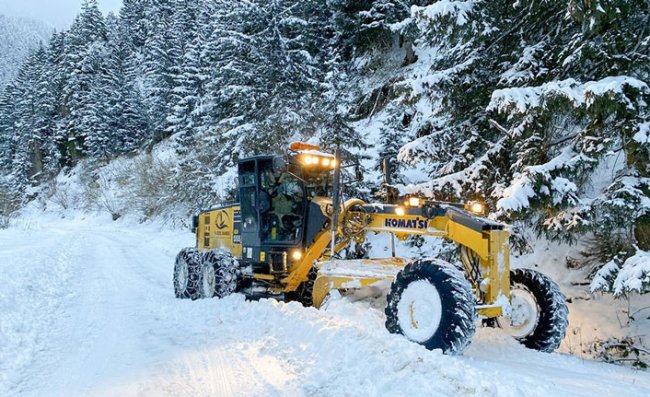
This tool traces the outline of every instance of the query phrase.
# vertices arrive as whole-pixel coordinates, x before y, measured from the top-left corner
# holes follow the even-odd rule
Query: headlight
[[[476,214],[484,214],[485,210],[485,206],[483,203],[477,202],[470,202],[466,204],[465,208],[469,211]]]
[[[299,158],[302,163],[306,166],[321,166],[317,168],[321,168],[324,167],[329,168],[335,168],[336,164],[336,160],[334,158],[323,156],[308,154],[302,154]]]
[[[410,197],[408,200],[409,206],[414,207],[419,207],[420,205],[420,198],[416,197]]]

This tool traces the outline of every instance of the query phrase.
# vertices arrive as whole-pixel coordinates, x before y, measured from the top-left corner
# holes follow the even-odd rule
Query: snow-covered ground
[[[247,302],[239,294],[220,300],[191,301],[174,299],[171,278],[174,257],[180,248],[195,243],[189,231],[171,231],[157,224],[140,224],[124,218],[112,223],[108,215],[68,215],[65,220],[50,214],[33,215],[16,219],[10,229],[0,231],[0,396],[133,396],[137,395],[214,396],[552,396],[650,396],[650,373],[587,360],[561,353],[545,354],[526,349],[495,329],[480,329],[464,356],[454,357],[427,350],[385,330],[383,312],[366,304],[335,300],[323,311],[273,301]]]

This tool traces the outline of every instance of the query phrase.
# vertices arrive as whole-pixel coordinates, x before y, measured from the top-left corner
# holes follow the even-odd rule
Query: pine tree
[[[405,189],[445,199],[484,197],[496,216],[509,222],[527,223],[550,238],[571,241],[586,231],[594,232],[603,241],[623,233],[625,240],[644,246],[646,207],[645,169],[648,162],[644,132],[648,117],[647,103],[650,92],[646,83],[650,63],[647,56],[648,34],[644,24],[649,15],[648,4],[643,2],[540,2],[518,3],[499,1],[480,3],[467,1],[413,8],[409,22],[417,28],[419,51],[435,51],[430,72],[416,80],[400,82],[402,104],[413,106],[413,119],[408,128],[415,140],[404,147],[399,156],[404,162],[425,164],[431,175],[431,181]],[[628,160],[624,168],[598,196],[592,198],[589,184],[595,169],[621,150]],[[630,227],[630,219],[635,219],[634,227]]]
[[[28,57],[25,63],[21,68],[15,81],[9,85],[7,93],[10,94],[3,98],[1,107],[3,112],[10,111],[14,114],[6,114],[0,122],[0,127],[4,131],[3,138],[6,142],[2,146],[5,159],[9,161],[8,178],[13,185],[16,191],[22,192],[29,186],[33,185],[41,175],[43,169],[42,138],[39,134],[42,118],[38,116],[47,109],[41,109],[39,78],[45,64],[45,51],[41,48]]]
[[[146,17],[150,25],[149,34],[142,49],[142,75],[144,92],[142,94],[143,102],[147,111],[146,119],[150,130],[152,143],[157,143],[169,135],[167,131],[167,118],[171,104],[171,99],[174,82],[174,76],[172,70],[175,64],[174,55],[171,50],[173,39],[172,23],[174,15],[174,0],[152,0],[152,6],[147,11]]]
[[[96,81],[105,47],[106,32],[103,17],[98,8],[96,0],[85,0],[82,6],[82,12],[78,15],[66,36],[66,50],[63,62],[64,73],[67,77],[63,90],[65,111],[63,122],[65,123],[65,132],[67,136],[67,143],[66,158],[73,163],[80,158],[83,153],[87,134],[92,130],[95,119],[97,102],[93,101],[90,92]]]
[[[195,7],[181,12],[182,15],[193,15],[192,21],[179,21],[178,25],[183,24],[187,25],[185,32],[185,46],[181,64],[176,76],[174,93],[176,102],[171,115],[168,119],[170,132],[179,133],[177,139],[184,147],[193,134],[199,133],[211,126],[204,124],[206,116],[205,100],[209,101],[206,87],[211,69],[209,62],[208,42],[211,31],[211,20],[213,16],[215,5],[211,2],[201,2]]]

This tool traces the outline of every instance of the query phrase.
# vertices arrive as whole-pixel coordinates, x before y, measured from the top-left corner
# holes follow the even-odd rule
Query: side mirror
[[[271,198],[269,194],[265,191],[261,190],[258,194],[257,201],[257,207],[259,211],[260,214],[263,214],[269,211],[271,207]]]
[[[199,217],[196,215],[195,214],[192,218],[192,224],[191,228],[193,233],[196,233],[197,230],[199,225]]]

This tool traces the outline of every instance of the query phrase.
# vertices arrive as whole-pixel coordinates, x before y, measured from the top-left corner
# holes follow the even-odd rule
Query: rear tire
[[[202,276],[201,271],[200,255],[196,248],[184,248],[177,256],[175,261],[173,281],[175,293],[175,297],[182,299],[190,299],[195,300],[201,298],[200,289],[201,280]]]
[[[434,258],[415,262],[406,266],[397,276],[393,282],[387,298],[386,317],[386,328],[392,333],[403,334],[409,339],[424,346],[430,350],[439,349],[448,354],[461,354],[469,344],[476,329],[476,299],[471,286],[462,273],[446,262]]]
[[[239,278],[238,263],[229,252],[221,250],[212,250],[201,254],[201,273],[202,271],[201,293],[202,297],[209,298],[215,297],[222,298],[235,292],[237,288]]]
[[[565,302],[566,300],[558,285],[545,275],[536,271],[528,269],[516,269],[511,271],[511,297],[512,313],[510,317],[501,317],[496,319],[496,323],[526,347],[544,352],[551,352],[558,348],[564,338],[568,324],[568,309]]]

